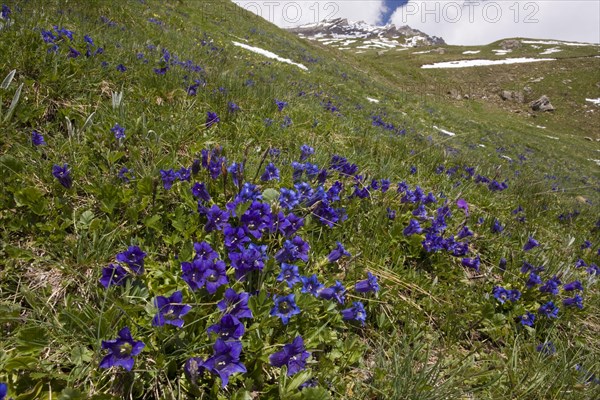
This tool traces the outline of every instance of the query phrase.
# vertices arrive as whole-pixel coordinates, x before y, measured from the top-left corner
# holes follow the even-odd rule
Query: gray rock
[[[525,99],[524,95],[522,92],[518,91],[513,91],[503,90],[500,95],[501,98],[506,101],[513,101],[521,103],[524,103]]]
[[[537,111],[554,111],[555,109],[550,102],[550,99],[545,95],[543,95],[537,100],[531,103],[531,106],[532,110]]]
[[[517,49],[521,47],[521,42],[517,40],[512,39],[508,39],[501,42],[500,45],[504,50],[515,49]]]

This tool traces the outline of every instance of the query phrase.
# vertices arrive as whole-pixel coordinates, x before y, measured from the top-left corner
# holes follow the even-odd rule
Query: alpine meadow
[[[4,0],[0,20],[0,399],[210,399],[357,400],[600,399],[600,45],[512,37],[483,46],[456,46],[406,27],[376,27],[335,19],[285,31],[228,0]]]

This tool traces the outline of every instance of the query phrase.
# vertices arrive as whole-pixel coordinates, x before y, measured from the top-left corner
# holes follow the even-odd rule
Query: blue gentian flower
[[[466,226],[466,225],[462,227],[457,236],[458,239],[463,239],[470,236],[473,236],[474,232],[470,230],[468,226]]]
[[[505,271],[506,269],[507,262],[506,258],[502,257],[499,262],[499,268],[501,271]]]
[[[177,171],[175,172],[175,176],[181,181],[187,181],[189,182],[191,178],[191,169],[185,168],[186,167],[182,167]]]
[[[270,162],[266,167],[264,172],[261,177],[261,181],[268,181],[275,180],[279,181],[280,179],[280,172],[272,162]]]
[[[292,125],[292,119],[290,117],[286,115],[283,120],[282,124],[281,125],[282,128],[286,128]]]
[[[316,274],[309,277],[303,276],[300,278],[302,282],[303,286],[301,292],[304,293],[309,293],[316,297],[318,296],[320,291],[323,289],[324,285],[319,282]]]
[[[530,272],[530,274],[527,282],[526,283],[526,287],[529,288],[533,288],[534,286],[542,284],[543,281],[542,280],[540,276],[533,272]]]
[[[351,255],[344,247],[340,242],[336,242],[336,248],[329,253],[328,257],[328,261],[331,263],[338,261],[341,257],[345,256],[346,257],[351,257]]]
[[[212,261],[218,258],[218,255],[208,243],[203,241],[199,243],[195,242],[193,246],[196,254],[194,259],[199,259],[208,261]]]
[[[308,254],[310,247],[308,243],[303,240],[300,236],[296,236],[291,240],[286,240],[284,243],[283,248],[276,253],[275,258],[279,263],[287,262],[288,263],[292,263],[298,260],[301,260],[308,263]]]
[[[224,242],[225,246],[230,253],[242,252],[251,239],[247,236],[246,232],[243,227],[232,227],[231,225],[227,224],[223,231],[224,235]]]
[[[110,130],[114,135],[117,140],[120,140],[125,139],[125,128],[120,126],[117,122]]]
[[[228,108],[229,112],[233,113],[241,110],[240,109],[240,108],[236,103],[232,102],[228,102]]]
[[[493,233],[501,233],[504,229],[505,228],[501,225],[499,220],[495,219],[491,229]]]
[[[33,145],[35,146],[46,145],[43,135],[34,130],[32,131],[31,140]]]
[[[276,316],[281,318],[283,324],[286,325],[291,317],[301,312],[295,302],[295,294],[290,294],[286,296],[274,296],[274,306],[269,314],[272,316]]]
[[[560,280],[556,275],[551,278],[543,285],[539,288],[540,292],[550,293],[556,296],[559,292],[559,287],[561,284]]]
[[[393,220],[396,218],[396,211],[388,207],[386,210],[387,215],[388,219]]]
[[[142,274],[144,271],[144,260],[147,254],[141,250],[138,246],[129,246],[127,250],[116,255],[116,260],[120,262],[128,265],[132,272],[138,275]]]
[[[587,265],[583,259],[578,259],[576,263],[575,262],[575,266],[576,268],[587,267]]]
[[[585,270],[588,274],[597,276],[600,275],[600,267],[594,263],[590,263],[589,267]]]
[[[301,282],[299,273],[298,266],[285,263],[281,263],[281,271],[276,280],[279,282],[285,281],[291,289],[296,283]]]
[[[288,103],[284,101],[282,101],[275,99],[275,103],[277,107],[280,112],[288,105]]]
[[[236,340],[240,339],[243,335],[245,331],[244,325],[240,321],[239,319],[230,314],[225,314],[218,323],[211,326],[207,329],[207,333],[216,333],[220,339],[227,341],[228,340]]]
[[[211,127],[217,123],[220,122],[220,118],[219,117],[215,112],[209,111],[208,110],[205,125],[206,128],[210,128]]]
[[[152,326],[164,326],[164,324],[169,324],[181,328],[184,322],[182,317],[188,313],[191,309],[191,305],[182,304],[183,296],[181,291],[176,291],[170,297],[158,296],[154,299],[154,305],[158,308],[158,312],[154,317],[152,321]]]
[[[214,203],[207,213],[207,222],[205,226],[205,232],[211,232],[215,230],[219,231],[223,230],[230,216],[229,212],[220,209],[218,205],[215,204]]]
[[[141,341],[137,341],[133,340],[131,333],[128,327],[123,327],[118,333],[118,338],[113,340],[103,341],[101,345],[102,349],[106,349],[110,352],[101,361],[99,367],[102,368],[110,368],[116,366],[120,366],[129,372],[133,368],[134,362],[133,357],[139,354],[146,345]]]
[[[418,221],[414,219],[411,219],[408,226],[403,230],[403,234],[406,236],[410,236],[414,234],[418,234],[422,233],[422,229]]]
[[[202,363],[202,367],[211,372],[218,375],[221,379],[223,388],[228,385],[230,376],[236,373],[243,373],[247,372],[246,367],[241,363],[239,358],[242,350],[242,343],[238,341],[225,341],[219,337],[213,346],[214,354]]]
[[[523,248],[524,251],[528,251],[534,248],[535,247],[539,246],[539,242],[534,239],[535,238],[529,237]]]
[[[62,167],[55,164],[52,169],[52,174],[59,182],[63,186],[69,190],[72,186],[72,178],[70,174],[71,172],[69,168],[68,169],[68,164],[64,163]]]
[[[321,290],[318,294],[318,296],[324,299],[329,300],[335,299],[339,304],[344,304],[345,300],[345,295],[346,289],[341,282],[336,280],[335,285],[329,287]]]
[[[504,288],[499,286],[495,286],[493,289],[492,293],[495,298],[502,304],[504,304],[508,299],[509,295],[509,291]]]
[[[69,52],[68,57],[71,58],[76,58],[80,56],[81,54],[78,50],[70,46],[69,48]]]
[[[166,190],[170,190],[173,184],[177,179],[177,175],[173,169],[165,170],[160,170],[161,177],[163,184],[164,189]]]
[[[549,318],[557,318],[559,309],[560,308],[556,307],[552,301],[550,301],[545,304],[539,307],[538,312],[541,315],[543,315]]]
[[[306,160],[310,155],[314,154],[315,150],[311,147],[305,144],[300,147],[301,153],[300,158],[300,162],[302,162]]]
[[[7,5],[3,4],[0,13],[0,18],[7,20],[11,17],[8,16],[10,15],[12,11],[11,10]]]
[[[571,298],[567,298],[563,300],[563,305],[568,307],[569,306],[575,306],[580,309],[583,309],[583,298],[578,294]]]
[[[0,382],[0,400],[4,400],[6,397],[8,393],[8,387],[6,383],[2,382]],[[4,14],[4,7],[7,7],[3,5],[3,12]],[[4,15],[2,15],[3,18],[7,19],[8,17],[5,18]]]
[[[249,248],[238,251],[229,253],[229,257],[231,262],[231,266],[235,269],[235,273],[236,279],[243,280],[245,279],[246,275],[252,271],[261,271],[264,267],[264,261],[265,261],[261,252],[254,248]]]
[[[297,336],[291,344],[286,344],[282,350],[273,354],[269,358],[270,364],[275,367],[282,367],[285,365],[287,368],[287,376],[291,376],[305,369],[307,359],[310,355],[310,353],[306,351],[303,340],[301,336]]]
[[[204,280],[205,286],[209,294],[214,294],[220,286],[224,285],[228,283],[228,279],[226,273],[226,264],[221,260],[210,262],[204,262],[205,267],[203,271],[202,279]]]
[[[182,262],[181,265],[182,274],[182,278],[189,286],[192,291],[195,291],[203,287],[205,283],[203,275],[206,266],[210,261],[202,259],[198,259],[191,262]]]
[[[466,267],[471,268],[478,272],[479,272],[480,261],[480,257],[479,255],[476,257],[471,259],[467,258],[463,258],[461,261],[461,264]]]
[[[585,240],[583,244],[581,245],[581,249],[584,250],[592,247],[592,243],[588,240]]]
[[[192,187],[191,189],[193,196],[203,201],[208,202],[211,200],[211,197],[205,184],[206,183],[195,183]]]
[[[238,184],[243,180],[244,172],[244,165],[241,163],[233,162],[227,169],[228,172],[231,176],[233,182],[236,187],[240,185]]]
[[[376,292],[380,290],[377,277],[369,272],[367,272],[367,279],[362,281],[357,282],[355,285],[355,292],[361,293]]]
[[[571,291],[578,290],[583,291],[584,289],[581,282],[579,280],[575,280],[575,281],[565,284],[563,287],[565,291]]]
[[[464,212],[465,216],[469,216],[469,206],[465,199],[460,198],[462,199],[458,199],[456,203],[457,203],[458,208],[462,209]]]
[[[99,281],[106,288],[113,286],[119,286],[123,284],[125,280],[129,275],[127,271],[119,264],[111,264],[107,267],[104,267],[102,271],[102,276]]]
[[[238,293],[234,290],[230,288],[227,288],[224,294],[224,299],[220,301],[217,305],[218,309],[239,319],[246,318],[253,318],[252,313],[248,306],[249,294],[245,292]]]
[[[353,303],[352,307],[345,309],[341,311],[343,320],[355,320],[360,322],[364,326],[366,319],[366,312],[363,303],[359,301]]]
[[[122,64],[118,64],[120,65],[117,65],[116,70],[120,72],[124,72],[128,69]]]
[[[534,323],[535,319],[535,314],[534,314],[530,312],[525,312],[527,313],[521,316],[520,317],[520,323],[524,326],[528,326],[532,327]]]

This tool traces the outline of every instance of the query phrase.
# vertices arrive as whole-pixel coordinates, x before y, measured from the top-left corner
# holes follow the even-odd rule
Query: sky
[[[233,0],[239,5],[282,27],[288,27],[317,22],[326,18],[346,18],[352,21],[364,21],[368,23],[382,25],[388,23],[393,23],[398,26],[408,25],[430,35],[441,36],[448,44],[459,45],[478,45],[485,44],[508,37],[519,37],[600,43],[600,0],[413,0],[295,0]]]

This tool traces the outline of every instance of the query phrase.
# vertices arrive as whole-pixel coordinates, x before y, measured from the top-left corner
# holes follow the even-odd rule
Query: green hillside
[[[228,2],[163,1],[23,1],[8,1],[0,13],[0,351],[0,398],[31,399],[499,399],[592,399],[600,397],[600,328],[598,284],[600,249],[599,107],[586,100],[600,98],[598,46],[582,46],[552,55],[557,61],[459,69],[421,69],[423,64],[474,58],[491,59],[498,43],[477,48],[482,54],[462,55],[471,48],[446,46],[443,52],[345,52],[297,37]],[[553,113],[531,112],[529,102],[547,94],[556,108]],[[521,91],[530,86],[522,103],[499,98],[502,90]],[[523,46],[514,56],[536,58],[541,50]]]

